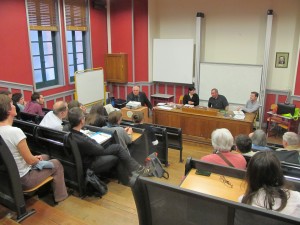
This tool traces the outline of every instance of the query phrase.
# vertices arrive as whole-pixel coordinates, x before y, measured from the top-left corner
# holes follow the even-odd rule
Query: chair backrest
[[[26,207],[19,173],[16,163],[8,147],[0,135],[0,178],[1,182],[0,189],[0,202],[8,208],[17,212],[17,219],[21,219],[23,217],[27,215]]]
[[[188,157],[186,161],[185,170],[185,175],[189,174],[188,173],[192,168],[199,169],[212,172],[213,173],[215,173],[227,176],[243,179],[245,177],[246,171],[244,170],[239,169],[231,167],[214,164],[206,162],[199,160],[191,158],[193,157]]]
[[[300,219],[282,214],[239,203],[234,202],[208,195],[159,182],[145,177],[137,177],[133,182],[132,190],[137,208],[140,225],[154,225],[177,224],[222,225],[252,225],[255,220],[255,224],[274,225],[283,225],[299,224]]]
[[[180,151],[180,162],[184,161],[182,159],[183,144],[182,137],[182,129],[180,128],[165,126],[160,125],[156,124],[149,124],[149,125],[157,127],[165,128],[167,133],[168,139],[168,148],[175,149]]]
[[[133,132],[138,133],[142,134],[141,135],[139,138],[130,144],[129,149],[131,156],[132,157],[139,163],[144,166],[146,157],[149,155],[149,145],[147,135],[144,129],[137,128],[133,127]]]
[[[62,164],[64,168],[64,174],[66,185],[78,191],[81,197],[85,194],[84,175],[83,167],[80,153],[77,144],[73,141],[72,134],[67,132],[52,129],[40,126],[38,126],[36,130],[35,137],[36,141],[39,145],[41,153],[47,154],[52,158],[58,159]]]
[[[20,112],[19,115],[19,116],[21,120],[33,123],[38,124],[42,121],[43,117],[44,116],[41,116],[34,114],[24,112]]]
[[[158,145],[156,146],[156,150],[158,154],[157,156],[164,165],[165,163],[165,166],[168,166],[168,137],[167,133],[166,128],[151,126],[152,131],[154,132],[156,137],[158,141]],[[149,154],[153,153],[150,149]]]
[[[181,95],[179,98],[178,102],[179,104],[183,104],[183,99],[184,95]]]

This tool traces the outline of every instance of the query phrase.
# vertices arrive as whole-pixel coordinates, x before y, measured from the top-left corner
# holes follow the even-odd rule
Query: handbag
[[[101,197],[106,194],[108,189],[106,183],[100,180],[100,179],[92,170],[88,169],[87,169],[86,173],[85,182],[86,194],[89,196],[93,195],[97,197]]]

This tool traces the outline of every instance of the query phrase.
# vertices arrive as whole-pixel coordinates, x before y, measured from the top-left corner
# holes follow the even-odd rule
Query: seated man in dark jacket
[[[153,108],[151,103],[144,92],[141,92],[138,86],[134,86],[132,89],[132,91],[129,95],[128,93],[127,100],[127,102],[132,101],[142,102],[141,103],[142,106],[148,105],[146,106],[150,109],[152,109]]]
[[[99,144],[94,140],[88,136],[80,132],[81,128],[85,125],[85,117],[82,109],[76,107],[69,110],[68,117],[70,125],[73,138],[78,145],[79,150],[81,155],[84,169],[91,168],[96,174],[106,172],[116,165],[117,162],[121,164],[122,168],[128,170],[129,174],[133,172],[137,173],[143,176],[149,176],[153,173],[149,170],[151,169],[146,168],[135,161],[121,145],[117,144],[113,144],[105,149]],[[121,182],[125,183],[123,177]],[[116,162],[116,158],[119,160]]]

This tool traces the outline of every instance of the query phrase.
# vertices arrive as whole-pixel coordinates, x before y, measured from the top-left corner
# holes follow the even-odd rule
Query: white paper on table
[[[172,109],[171,107],[163,106],[158,106],[159,109],[169,110],[173,110]]]

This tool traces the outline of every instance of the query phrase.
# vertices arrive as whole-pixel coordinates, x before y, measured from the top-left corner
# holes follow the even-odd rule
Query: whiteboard
[[[153,46],[153,81],[177,83],[192,84],[193,80],[193,54],[194,50],[193,39],[154,39]]]
[[[259,93],[261,89],[262,69],[262,65],[253,65],[235,64],[213,63],[200,63],[200,77],[199,98],[202,100],[208,100],[211,96],[211,88],[217,88],[220,94],[225,96],[229,103],[238,104],[245,104],[249,98],[251,91],[255,91]]]
[[[96,70],[78,71],[75,74],[75,98],[81,103],[85,105],[91,104],[97,102],[104,99],[104,90],[105,92],[104,85],[104,78],[103,69],[94,69]]]

